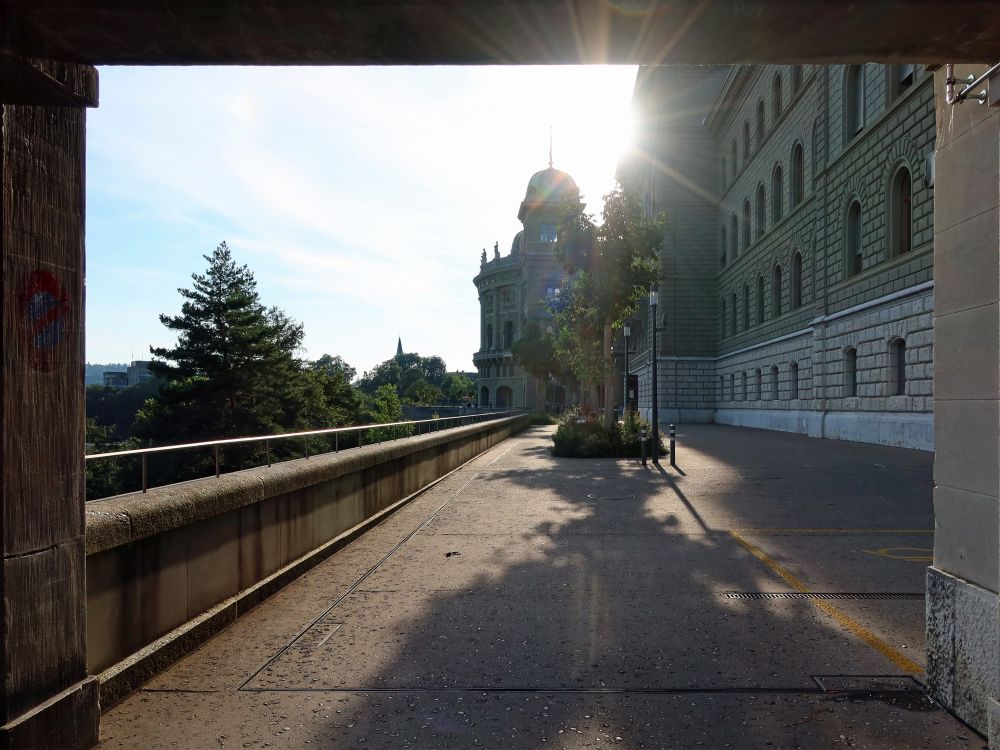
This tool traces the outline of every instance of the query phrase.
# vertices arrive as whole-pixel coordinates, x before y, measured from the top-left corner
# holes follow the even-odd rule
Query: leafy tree
[[[647,219],[638,200],[617,185],[604,199],[600,225],[592,215],[579,212],[567,214],[562,223],[557,253],[570,276],[562,309],[556,316],[559,332],[556,348],[581,382],[596,385],[603,379],[605,395],[605,424],[609,429],[614,422],[609,400],[614,387],[611,347],[612,330],[635,312],[641,299],[658,277],[658,254],[665,228],[665,218]]]
[[[511,351],[514,359],[528,372],[543,383],[545,390],[545,401],[548,401],[548,389],[550,376],[556,375],[563,369],[556,350],[556,340],[554,336],[543,332],[537,321],[528,321],[525,325],[521,337],[512,344]]]
[[[405,398],[413,403],[421,405],[434,405],[439,403],[443,398],[443,394],[442,389],[437,386],[433,385],[423,378],[420,378],[412,383],[406,390],[404,394]]]
[[[364,374],[358,383],[358,387],[367,394],[372,395],[383,385],[392,385],[396,388],[397,394],[402,398],[415,383],[422,380],[441,389],[447,376],[447,369],[444,360],[438,356],[423,357],[415,353],[403,353],[383,362]]]
[[[286,428],[307,428],[308,404],[316,398],[316,383],[303,376],[302,363],[295,357],[303,339],[303,327],[277,308],[266,308],[260,301],[254,276],[246,265],[237,265],[224,242],[209,256],[204,256],[209,265],[206,274],[193,274],[193,289],[178,289],[184,300],[179,316],[160,315],[161,322],[178,336],[175,348],[150,348],[159,360],[150,365],[153,373],[167,381],[158,400],[148,400],[137,420],[145,437],[180,442],[189,440],[279,432]]]
[[[122,441],[132,436],[133,426],[137,414],[148,398],[156,397],[164,382],[157,379],[150,379],[125,388],[116,388],[100,385],[88,385],[85,390],[86,416],[93,419],[95,426],[109,428],[108,442]]]
[[[448,374],[442,384],[442,388],[448,401],[455,403],[459,402],[466,398],[475,398],[475,384],[471,379],[460,373]]]
[[[347,363],[339,356],[333,356],[328,354],[324,354],[318,359],[308,364],[309,368],[315,371],[321,372],[331,377],[335,377],[339,375],[349,384],[353,382],[357,373],[356,369]]]
[[[383,384],[370,396],[365,397],[361,415],[361,423],[366,424],[374,424],[396,422],[402,421],[402,404],[394,386],[390,384]],[[400,428],[390,428],[376,429],[368,431],[368,436],[370,442],[408,435],[412,431],[407,426]]]

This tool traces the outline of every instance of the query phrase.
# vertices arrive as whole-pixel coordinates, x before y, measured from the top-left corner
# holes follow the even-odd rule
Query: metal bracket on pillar
[[[0,104],[40,106],[96,107],[98,103],[98,80],[96,71],[92,66],[22,57],[0,49]]]

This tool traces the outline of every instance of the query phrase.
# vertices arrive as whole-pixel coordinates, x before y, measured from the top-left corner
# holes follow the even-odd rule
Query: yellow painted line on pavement
[[[934,534],[934,529],[892,529],[870,528],[740,528],[735,531],[747,533],[772,534]]]
[[[887,643],[826,601],[818,599],[808,599],[811,603],[833,619],[845,629],[856,636],[870,647],[908,673],[917,674],[923,673],[924,669],[908,658],[895,648]],[[767,566],[790,586],[797,591],[804,594],[812,593],[801,581],[764,551],[738,534],[735,530],[729,530],[729,535],[748,551]]]
[[[933,561],[933,550],[928,548],[900,547],[889,547],[876,550],[859,550],[860,552],[889,559],[906,561],[920,563],[929,563]]]

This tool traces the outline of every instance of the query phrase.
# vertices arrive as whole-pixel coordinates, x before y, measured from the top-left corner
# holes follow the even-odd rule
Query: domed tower
[[[565,273],[555,254],[559,224],[568,211],[583,211],[579,190],[572,176],[553,167],[550,160],[549,167],[534,174],[530,179],[517,215],[524,228],[513,237],[509,255],[501,257],[498,244],[494,245],[492,259],[483,249],[480,272],[474,279],[480,299],[480,348],[472,357],[478,371],[477,394],[480,407],[541,409],[545,407],[544,386],[514,362],[510,347],[522,335],[527,322],[536,322],[544,332],[552,330],[552,318],[545,301],[556,294]]]

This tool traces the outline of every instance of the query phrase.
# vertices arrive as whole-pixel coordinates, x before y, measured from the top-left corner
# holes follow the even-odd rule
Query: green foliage
[[[361,416],[361,424],[389,423],[402,421],[402,404],[394,386],[390,384],[383,384],[370,396],[364,398]],[[365,438],[366,443],[382,441],[412,434],[412,426],[404,425],[393,428],[378,428],[367,431]]]
[[[359,389],[370,396],[383,386],[388,385],[394,388],[398,396],[414,403],[432,405],[442,400],[448,387],[446,384],[448,376],[444,360],[438,356],[423,357],[415,353],[403,353],[381,363],[363,375],[358,382]]]
[[[563,289],[563,306],[556,314],[556,352],[582,383],[597,384],[611,371],[614,362],[606,360],[602,343],[605,326],[618,327],[635,312],[641,300],[658,277],[658,254],[665,228],[664,218],[647,219],[638,201],[618,185],[605,196],[600,225],[591,214],[567,213],[560,226],[557,254],[570,276]]]
[[[193,275],[193,289],[178,289],[184,300],[179,316],[160,315],[161,322],[178,336],[176,347],[150,349],[159,360],[150,365],[154,374],[168,381],[154,409],[143,410],[138,423],[145,437],[175,441],[263,434],[307,427],[308,403],[317,396],[315,380],[305,377],[301,361],[296,356],[303,338],[303,327],[277,308],[266,308],[260,301],[253,275],[247,266],[237,266],[224,242],[209,256],[207,273]]]
[[[449,402],[454,403],[460,402],[464,399],[475,399],[475,384],[471,379],[460,373],[456,373],[447,375],[442,385],[443,390],[446,398]]]
[[[534,412],[530,414],[530,425],[534,426],[543,425],[550,425],[559,424],[559,421],[552,415],[542,412]]]
[[[86,416],[94,421],[95,427],[100,426],[109,429],[107,442],[123,441],[130,437],[137,413],[147,399],[155,397],[163,384],[163,380],[151,379],[125,388],[116,388],[100,385],[88,385],[85,390]]]
[[[645,425],[647,429],[647,451],[650,450],[651,431],[648,424],[641,422],[636,415],[632,414],[627,416],[623,423],[613,425],[610,430],[598,423],[581,421],[574,417],[568,419],[561,424],[553,435],[553,443],[552,454],[556,456],[585,458],[608,457],[637,457],[641,456],[640,427]],[[661,433],[660,440],[660,455],[666,455],[666,451]]]
[[[323,354],[322,356],[308,365],[310,369],[324,374],[331,378],[340,378],[350,385],[354,380],[357,373],[356,369],[348,364],[339,356],[334,356],[327,354]]]

